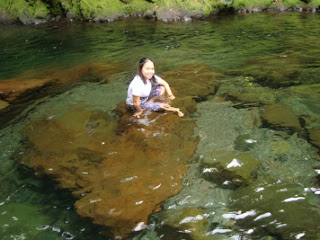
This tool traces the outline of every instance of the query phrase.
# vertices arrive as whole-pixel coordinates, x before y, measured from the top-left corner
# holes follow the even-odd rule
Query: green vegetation
[[[3,19],[7,21],[18,19],[22,22],[26,24],[35,23],[39,20],[47,20],[50,16],[50,10],[48,9],[48,5],[40,0],[32,0],[28,1],[22,0],[4,0],[0,2],[0,20]]]
[[[47,20],[53,17],[60,17],[70,19],[80,19],[96,21],[110,21],[125,16],[151,16],[165,21],[179,20],[185,17],[194,18],[201,18],[224,11],[247,12],[252,12],[268,10],[279,10],[283,11],[288,10],[302,9],[315,11],[320,5],[320,0],[2,0],[0,3],[0,21],[4,22],[18,20],[26,24],[32,23],[36,23]]]
[[[320,6],[320,0],[310,0],[312,1],[308,1],[308,4],[310,7],[317,8]]]

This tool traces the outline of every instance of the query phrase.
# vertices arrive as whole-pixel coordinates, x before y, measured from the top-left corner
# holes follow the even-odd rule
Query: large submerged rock
[[[227,188],[233,188],[246,185],[254,181],[256,175],[254,172],[261,162],[257,160],[248,152],[242,153],[234,151],[235,152],[216,151],[206,155],[202,162],[200,166],[200,171],[203,178],[209,181],[216,183],[222,187]]]
[[[45,119],[31,124],[24,129],[23,133],[28,139],[28,144],[31,149],[28,154],[22,159],[23,163],[32,168],[38,173],[44,173],[53,177],[61,188],[68,189],[78,198],[75,205],[80,216],[91,218],[94,223],[111,227],[115,236],[125,237],[131,232],[146,224],[148,215],[160,209],[161,202],[180,191],[182,187],[181,178],[187,170],[186,163],[195,149],[196,143],[189,138],[192,134],[193,128],[186,126],[192,122],[182,123],[176,115],[172,114],[163,115],[153,114],[143,119],[135,121],[129,118],[128,128],[125,134],[116,135],[116,121],[103,112],[78,109],[66,114],[58,119]]]
[[[278,236],[282,239],[319,239],[319,227],[320,215],[317,206],[308,201],[313,193],[304,190],[299,184],[289,183],[269,183],[265,181],[257,181],[256,183],[244,188],[236,190],[232,196],[231,212],[224,214],[223,218],[232,219],[241,227],[242,231],[258,238],[264,236],[268,233],[269,235]]]
[[[21,162],[34,170],[38,175],[45,174],[51,176],[61,188],[70,190],[77,199],[75,205],[79,216],[92,218],[93,223],[110,227],[114,237],[126,237],[133,231],[138,231],[146,227],[148,216],[152,213],[161,210],[161,203],[169,197],[178,193],[182,188],[181,179],[188,170],[187,164],[194,152],[198,142],[193,136],[194,120],[188,117],[188,111],[185,117],[181,119],[174,113],[156,113],[146,111],[141,119],[132,118],[132,113],[125,108],[123,104],[119,104],[113,117],[102,111],[78,108],[68,112],[60,117],[49,117],[32,123],[23,129],[22,134],[27,137],[25,143],[29,153],[22,157]],[[177,92],[178,99],[174,100],[175,105],[185,110],[192,110],[195,104],[194,100],[186,95],[193,93],[201,93],[198,88],[202,88],[201,83],[185,90],[182,94]],[[185,80],[183,76],[174,80],[187,84],[192,78]],[[205,93],[209,94],[215,89],[213,87]]]

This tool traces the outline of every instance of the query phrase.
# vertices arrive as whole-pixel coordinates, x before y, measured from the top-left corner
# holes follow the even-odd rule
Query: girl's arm
[[[134,96],[133,94],[133,104],[135,109],[135,113],[133,115],[134,117],[139,118],[140,118],[140,116],[143,110],[142,109],[140,106],[140,96]]]
[[[165,92],[167,93],[169,98],[172,99],[176,98],[175,97],[173,94],[169,85],[165,80],[161,79],[157,79],[158,84],[163,86],[165,88]]]

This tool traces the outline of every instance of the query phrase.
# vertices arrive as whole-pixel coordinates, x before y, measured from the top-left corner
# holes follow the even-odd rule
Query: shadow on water
[[[13,239],[20,239],[25,237],[35,239],[83,239],[87,239],[87,235],[96,239],[106,239],[99,233],[107,232],[107,228],[99,226],[92,226],[90,219],[81,218],[75,213],[74,204],[75,198],[67,191],[57,188],[55,182],[45,174],[35,176],[34,170],[30,169],[23,165],[16,165],[16,174],[7,174],[7,181],[2,184],[2,196],[6,196],[6,198],[1,198],[1,204],[0,208],[2,213],[0,219],[2,236],[9,236]]]
[[[26,36],[15,45],[13,39],[18,35],[15,26],[0,37],[0,42],[8,42],[3,49],[4,75],[8,77],[0,81],[1,130],[0,135],[1,172],[0,233],[7,238],[57,239],[253,239],[319,239],[319,145],[319,49],[317,45],[320,22],[315,16],[296,13],[280,14],[263,14],[221,16],[205,21],[167,24],[130,19],[110,24],[86,24],[48,25],[27,27]],[[186,115],[183,119],[172,113],[145,112],[142,119],[134,119],[124,104],[126,88],[135,70],[137,58],[143,51],[156,60],[157,73],[169,82],[176,97],[172,104],[180,108]],[[30,59],[29,54],[40,51],[36,59]],[[26,66],[15,65],[19,59],[25,61]],[[14,47],[20,50],[16,55]]]

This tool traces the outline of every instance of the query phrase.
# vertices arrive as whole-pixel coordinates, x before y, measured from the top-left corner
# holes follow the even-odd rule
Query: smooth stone
[[[315,129],[311,129],[309,132],[309,134],[310,142],[319,148],[320,148],[320,128],[313,128]]]
[[[273,105],[269,105],[265,107],[265,111],[262,115],[261,117],[266,123],[271,125],[274,127],[286,128],[290,128],[296,131],[298,131],[302,129],[300,124],[298,118],[288,106],[279,104],[275,104]]]

